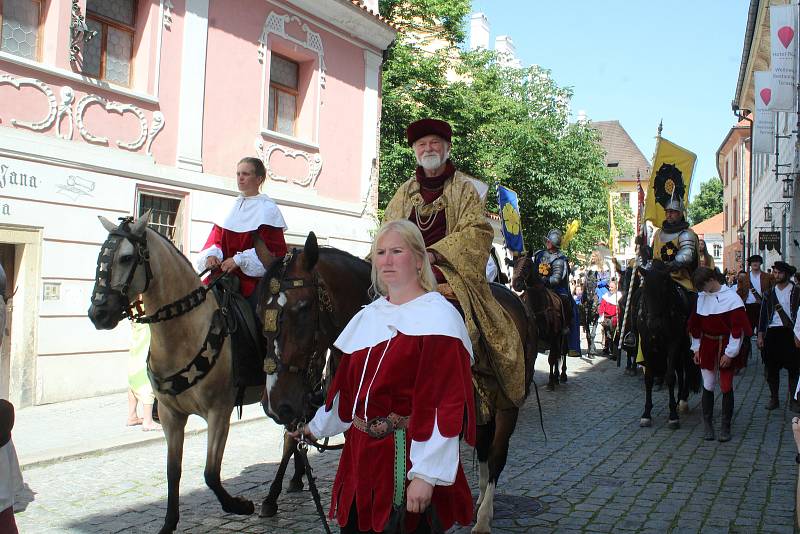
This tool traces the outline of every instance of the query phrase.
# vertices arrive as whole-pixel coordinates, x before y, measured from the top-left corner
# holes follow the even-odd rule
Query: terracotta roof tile
[[[350,3],[376,18],[388,26],[398,31],[398,28],[391,23],[390,20],[382,16],[378,12],[374,12],[368,8],[361,0],[350,0]]]
[[[703,234],[722,234],[723,232],[724,214],[721,212],[691,227],[697,235]]]
[[[603,121],[591,122],[590,126],[599,132],[601,145],[606,151],[605,161],[607,166],[616,162],[617,169],[622,171],[622,175],[615,178],[616,180],[635,181],[638,169],[642,180],[645,184],[649,181],[650,163],[617,119],[612,121]]]

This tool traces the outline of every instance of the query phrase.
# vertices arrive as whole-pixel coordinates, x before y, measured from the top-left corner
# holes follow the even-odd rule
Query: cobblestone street
[[[654,394],[653,428],[638,428],[644,398],[642,377],[625,377],[616,363],[602,358],[591,360],[570,358],[569,382],[550,393],[539,387],[548,440],[541,434],[535,397],[528,400],[513,438],[508,464],[500,482],[493,533],[550,532],[793,532],[794,493],[797,474],[788,412],[784,407],[769,413],[764,408],[768,395],[760,365],[751,364],[735,381],[736,403],[732,442],[703,442],[698,394],[690,397],[690,414],[683,415],[679,431],[666,428],[666,390]],[[162,523],[166,505],[165,450],[163,442],[25,470],[22,475],[36,496],[25,511],[16,515],[22,534],[68,532],[82,533],[157,532]],[[183,468],[179,532],[321,533],[309,492],[281,495],[277,517],[269,519],[225,515],[203,480],[205,434],[187,437]],[[246,422],[231,428],[222,475],[228,491],[261,502],[278,464],[280,431],[271,421]],[[310,456],[326,508],[338,453]],[[472,450],[463,449],[464,463],[473,488],[477,487]],[[538,358],[536,381],[541,384],[546,379],[545,358]],[[786,399],[786,375],[782,376],[782,398]]]

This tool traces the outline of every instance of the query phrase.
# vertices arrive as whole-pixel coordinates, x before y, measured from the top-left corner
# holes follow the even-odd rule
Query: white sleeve
[[[441,435],[438,429],[438,424],[435,418],[431,437],[427,441],[421,442],[412,440],[410,450],[411,467],[407,476],[410,481],[418,477],[432,485],[451,486],[455,481],[459,459],[459,437],[446,438]]]
[[[15,496],[23,490],[23,483],[22,476],[16,452],[14,447],[13,440],[9,440],[4,446],[0,448],[0,506],[3,510],[15,504]]]
[[[312,420],[308,423],[307,427],[317,439],[328,437],[343,433],[350,428],[351,423],[342,421],[339,417],[339,394],[337,393],[335,397],[330,411],[326,410],[325,404],[319,408]]]
[[[223,254],[220,248],[215,245],[211,245],[211,246],[201,251],[198,255],[195,262],[195,266],[198,272],[203,272],[206,268],[206,262],[208,258],[212,256],[217,257],[221,262],[223,259]]]
[[[692,353],[693,352],[697,352],[699,350],[701,341],[700,338],[698,338],[692,337],[691,346]]]
[[[794,335],[796,339],[800,340],[800,313],[798,313],[798,315],[795,321],[794,330]]]
[[[252,277],[262,277],[266,272],[266,270],[258,257],[254,248],[250,248],[233,256],[233,260],[245,275]]]
[[[732,336],[730,336],[726,347],[724,353],[729,358],[735,358],[739,353],[741,346],[742,342],[742,338],[735,338]]]
[[[486,273],[487,281],[491,282],[494,281],[497,276],[497,267],[495,263],[491,257],[490,257],[487,263],[486,269]]]

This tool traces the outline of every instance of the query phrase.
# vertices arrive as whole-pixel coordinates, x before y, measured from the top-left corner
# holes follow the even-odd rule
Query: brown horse
[[[522,300],[527,307],[529,313],[535,320],[539,334],[538,351],[548,350],[549,376],[547,388],[552,391],[561,382],[567,382],[566,365],[566,358],[568,343],[567,331],[572,321],[572,310],[558,294],[546,287],[539,276],[534,273],[533,261],[530,253],[517,257],[514,264],[514,273],[512,279],[512,287],[517,291],[522,291]],[[562,363],[561,372],[559,378],[559,359]]]
[[[271,295],[260,299],[263,316],[274,318],[276,328],[270,338],[268,357],[275,359],[275,372],[268,377],[263,404],[268,413],[276,422],[292,427],[311,418],[318,404],[309,403],[318,379],[315,369],[320,369],[326,353],[341,331],[362,305],[370,302],[370,264],[341,250],[318,247],[315,235],[310,233],[302,252],[296,252],[277,268],[272,268],[265,278],[263,286],[270,289]],[[506,461],[510,439],[515,427],[519,409],[495,410],[492,423],[477,426],[477,453],[480,466],[480,489],[477,518],[473,533],[490,533],[495,488]],[[529,321],[524,305],[510,290],[498,284],[491,284],[496,299],[510,314],[523,342],[526,374],[526,390],[532,381],[537,335],[533,321]]]
[[[233,383],[231,343],[226,333],[216,299],[205,295],[208,291],[185,256],[165,237],[147,227],[149,212],[136,221],[124,220],[118,226],[104,218],[99,217],[109,235],[100,252],[92,301],[88,314],[97,329],[114,329],[123,318],[131,315],[131,302],[141,293],[144,310],[149,311],[151,337],[148,368],[167,442],[168,504],[162,534],[175,531],[179,518],[179,485],[181,474],[185,424],[190,413],[199,415],[208,422],[208,438],[205,474],[206,485],[215,493],[225,512],[243,515],[253,514],[253,503],[240,497],[232,497],[221,485],[220,470],[232,412],[238,392]],[[264,387],[254,387],[244,391],[244,404],[259,402]]]

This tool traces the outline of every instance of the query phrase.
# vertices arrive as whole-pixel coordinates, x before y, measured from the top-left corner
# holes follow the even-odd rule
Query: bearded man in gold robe
[[[464,316],[476,357],[473,367],[473,376],[479,400],[478,423],[485,423],[489,416],[488,408],[504,409],[523,405],[525,394],[525,372],[523,347],[511,316],[501,307],[492,295],[485,273],[494,231],[485,218],[485,184],[457,170],[449,158],[453,131],[447,122],[434,119],[424,119],[413,123],[407,128],[407,138],[415,153],[418,165],[414,176],[400,186],[385,210],[384,221],[407,219],[415,223],[422,233],[432,267],[439,283],[439,291],[458,308]]]

